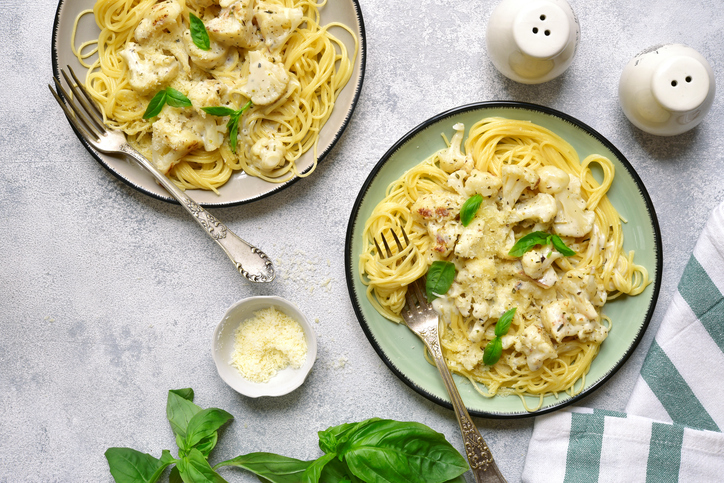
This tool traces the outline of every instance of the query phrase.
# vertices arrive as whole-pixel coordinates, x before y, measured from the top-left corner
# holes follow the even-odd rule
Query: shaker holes
[[[692,82],[692,78],[691,76],[687,76],[685,79],[685,80],[687,83],[691,83]],[[676,80],[672,80],[671,82],[671,86],[674,87],[675,87],[679,84],[678,83]]]

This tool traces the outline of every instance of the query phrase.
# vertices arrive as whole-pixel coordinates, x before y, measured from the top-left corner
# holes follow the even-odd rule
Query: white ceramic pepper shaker
[[[712,105],[715,91],[715,80],[713,70],[705,58],[694,49],[681,44],[667,44],[650,48],[635,56],[623,69],[619,84],[619,102],[627,118],[638,128],[648,133],[663,136],[677,135],[692,129],[701,122]]]
[[[548,81],[562,74],[572,62],[580,36],[579,22],[569,4],[564,0],[503,0],[492,12],[487,26],[486,43],[489,56],[497,69],[505,76],[515,81],[526,84],[536,84]]]

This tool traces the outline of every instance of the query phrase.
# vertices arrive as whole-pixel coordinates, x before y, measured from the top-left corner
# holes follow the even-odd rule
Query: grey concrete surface
[[[623,411],[644,356],[710,210],[724,199],[724,104],[719,93],[705,121],[693,131],[669,139],[648,135],[631,126],[618,106],[617,85],[622,68],[634,55],[653,44],[680,42],[697,49],[712,64],[720,90],[724,85],[724,10],[717,0],[641,0],[637,2],[570,1],[581,23],[581,42],[573,64],[564,75],[543,85],[525,86],[500,76],[485,53],[485,25],[495,2],[360,0],[366,28],[368,53],[366,77],[357,109],[340,142],[312,176],[269,198],[248,205],[214,210],[233,230],[264,249],[278,266],[278,279],[268,287],[245,284],[220,251],[180,207],[147,197],[115,179],[82,148],[45,86],[51,79],[51,36],[56,0],[1,0],[0,5],[0,215],[0,482],[112,482],[103,453],[110,446],[129,446],[157,456],[176,445],[164,414],[167,390],[193,386],[199,406],[224,408],[237,418],[222,432],[214,461],[253,451],[271,451],[306,460],[319,456],[317,432],[329,426],[374,416],[422,422],[441,432],[461,451],[455,414],[415,394],[385,366],[366,339],[354,315],[345,283],[343,248],[348,219],[355,196],[373,166],[395,141],[426,118],[456,106],[482,100],[518,100],[549,106],[576,117],[603,134],[628,157],[651,195],[662,229],[664,259],[663,285],[653,323],[633,357],[605,386],[582,402],[587,406]],[[319,341],[319,357],[307,382],[289,396],[251,400],[236,394],[217,376],[210,352],[212,330],[229,305],[244,297],[259,295],[279,295],[297,303],[314,323]],[[534,420],[500,421],[475,418],[509,482],[519,481]],[[246,472],[228,472],[229,481],[258,481]]]

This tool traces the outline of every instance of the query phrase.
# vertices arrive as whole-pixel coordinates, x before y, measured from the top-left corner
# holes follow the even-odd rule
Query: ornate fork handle
[[[230,230],[221,222],[194,201],[151,164],[148,159],[127,143],[118,148],[123,153],[128,155],[143,168],[153,175],[158,182],[186,209],[216,243],[220,246],[235,265],[241,275],[252,282],[271,282],[275,276],[274,266],[265,253],[243,240]]]
[[[470,416],[462,400],[444,359],[440,345],[438,331],[434,329],[420,331],[418,334],[429,351],[442,377],[445,386],[449,395],[462,433],[464,445],[470,467],[477,483],[502,483],[506,482],[499,470],[494,460],[491,452]]]

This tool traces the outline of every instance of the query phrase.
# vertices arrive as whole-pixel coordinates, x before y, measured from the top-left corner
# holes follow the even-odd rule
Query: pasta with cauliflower
[[[592,155],[582,160],[568,143],[554,133],[531,122],[488,117],[473,124],[463,145],[465,127],[458,122],[448,147],[432,155],[391,184],[365,224],[363,252],[358,263],[369,301],[383,316],[399,324],[408,284],[425,275],[433,262],[453,263],[456,273],[447,292],[436,295],[432,305],[441,316],[440,342],[449,368],[472,381],[482,396],[515,394],[542,397],[564,391],[575,395],[578,380],[582,389],[587,371],[614,323],[601,312],[606,301],[624,295],[639,295],[650,282],[645,268],[633,262],[633,253],[624,253],[621,218],[606,196],[615,174],[613,164],[604,156]],[[502,355],[490,366],[482,361],[487,346],[496,336],[496,321],[515,308],[509,331],[501,337]],[[394,255],[378,254],[373,237],[386,236]],[[400,252],[390,232],[400,233],[403,228],[410,242]],[[461,207],[474,198],[474,213],[461,216]],[[599,184],[589,168],[598,164],[604,178]]]
[[[216,190],[238,171],[275,183],[310,174],[316,165],[318,134],[333,110],[336,99],[350,78],[358,40],[350,28],[339,23],[321,25],[320,10],[326,4],[302,0],[97,0],[93,10],[84,11],[79,17],[92,12],[101,31],[98,39],[72,48],[83,65],[87,66],[86,88],[98,102],[109,125],[125,132],[130,142],[181,188]],[[146,120],[144,115],[157,94],[165,89],[172,89],[189,99],[191,106],[164,105],[158,115]],[[314,154],[314,165],[302,173],[295,162],[311,148]],[[355,52],[348,52],[343,42],[332,34],[335,29],[348,32],[354,40]],[[243,113],[232,130],[232,116],[209,114],[212,107]],[[85,61],[96,54],[98,58],[90,64]]]

